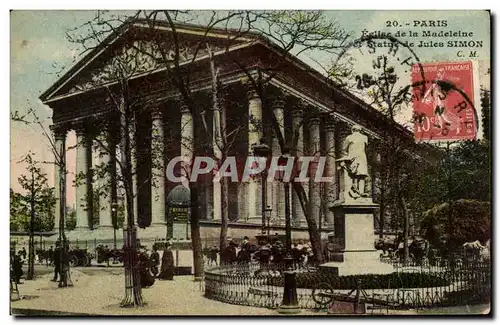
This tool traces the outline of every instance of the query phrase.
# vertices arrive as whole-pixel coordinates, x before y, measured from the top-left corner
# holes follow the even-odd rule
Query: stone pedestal
[[[361,199],[333,205],[330,209],[335,213],[336,236],[344,238],[344,250],[337,255],[336,261],[331,262],[321,265],[321,267],[337,269],[337,274],[341,276],[345,275],[368,274],[385,274],[392,273],[393,269],[392,265],[380,262],[379,257],[379,253],[374,247],[374,242],[375,238],[373,217],[374,211],[379,205],[373,203],[371,199]]]

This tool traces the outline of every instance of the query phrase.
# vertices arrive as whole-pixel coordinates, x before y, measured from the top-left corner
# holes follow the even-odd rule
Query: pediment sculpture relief
[[[110,82],[116,81],[124,76],[127,78],[140,74],[156,70],[165,66],[165,60],[169,63],[174,63],[176,50],[174,45],[166,42],[160,45],[164,52],[160,52],[158,45],[155,41],[147,40],[137,40],[132,43],[115,50],[112,56],[108,58],[103,62],[97,62],[88,67],[88,70],[78,77],[78,81],[75,85],[71,87],[68,93],[89,90]],[[200,58],[207,55],[206,45],[202,44],[198,50],[198,43],[190,41],[181,41],[179,44],[179,62],[185,62],[194,58]],[[212,45],[212,52],[221,51],[224,47],[216,45]]]

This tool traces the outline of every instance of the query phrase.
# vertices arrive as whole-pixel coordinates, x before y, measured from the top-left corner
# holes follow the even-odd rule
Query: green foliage
[[[450,149],[449,154],[443,154],[442,160],[436,165],[432,165],[424,166],[408,185],[413,189],[410,204],[413,211],[422,214],[440,203],[464,199],[482,201],[491,201],[491,174],[490,147],[488,141],[464,141]]]
[[[395,272],[388,274],[374,274],[343,276],[338,276],[321,271],[318,273],[298,273],[296,277],[298,288],[313,288],[320,283],[324,282],[330,284],[333,289],[346,290],[355,289],[358,285],[358,281],[360,281],[360,287],[364,289],[385,289],[408,288],[421,288],[447,286],[451,283],[450,279],[443,274],[423,273],[416,272],[414,273],[401,273]],[[269,279],[270,285],[284,286],[283,278],[278,277]]]
[[[487,142],[491,140],[491,131],[490,127],[491,115],[490,109],[491,105],[490,91],[485,89],[481,89],[481,99],[482,119],[481,123],[482,122],[484,138]]]
[[[70,231],[75,229],[76,225],[76,211],[74,210],[70,210],[72,211],[68,211],[66,217],[66,225],[65,223],[66,230]],[[67,210],[69,210],[68,208]]]
[[[10,189],[10,231],[20,231],[24,230],[27,225],[28,225],[29,217],[26,213],[27,209],[24,205],[25,205],[21,194],[17,193]]]
[[[27,173],[18,177],[18,181],[22,188],[25,194],[15,193],[11,188],[10,197],[10,223],[12,231],[24,229],[27,232],[31,225],[31,215],[34,214],[33,231],[51,231],[54,225],[54,209],[56,200],[54,193],[54,188],[49,187],[46,175],[39,166],[38,162],[35,161],[33,153],[28,153],[21,162],[27,163]]]
[[[463,243],[478,240],[483,244],[491,237],[491,203],[474,200],[467,200],[463,199],[452,202],[450,211],[450,204],[446,203],[440,204],[426,212],[421,223],[421,228],[425,238],[432,243],[439,244],[440,239],[446,238],[448,243],[453,247],[460,247]]]
[[[122,203],[117,205],[116,218],[116,229],[119,229],[124,227],[125,217],[125,208],[124,200],[121,200]]]

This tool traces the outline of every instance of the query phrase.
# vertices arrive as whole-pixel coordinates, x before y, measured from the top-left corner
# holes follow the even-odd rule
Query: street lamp
[[[111,208],[112,214],[113,232],[113,240],[114,248],[116,251],[117,246],[116,243],[116,238],[117,220],[117,204],[114,200],[112,203],[112,210]]]
[[[262,218],[262,234],[265,234],[266,222],[266,213],[268,208],[267,205],[267,189],[266,185],[267,181],[267,166],[265,167],[262,173],[261,184],[261,198],[262,204],[261,208]],[[261,138],[259,144],[253,146],[253,150],[254,156],[259,157],[265,158],[267,159],[271,153],[270,147],[265,143],[265,139]]]
[[[270,221],[271,217],[272,209],[268,204],[264,210],[265,215],[265,219],[267,223],[267,242],[270,243],[269,237],[270,233]],[[264,227],[261,233],[266,234],[266,230]]]
[[[299,313],[300,311],[298,304],[297,297],[296,274],[293,268],[294,261],[291,248],[291,226],[290,203],[290,199],[289,195],[290,191],[290,179],[285,180],[284,176],[285,174],[285,170],[280,170],[276,172],[276,178],[284,184],[285,206],[285,220],[286,226],[285,230],[286,234],[286,249],[285,264],[287,268],[284,274],[284,287],[283,300],[278,313],[290,314]],[[282,150],[282,154],[278,161],[278,165],[282,167],[287,165],[290,154],[288,147],[284,147]]]
[[[275,175],[278,181],[283,182],[284,186],[285,204],[285,222],[286,244],[287,258],[291,258],[292,241],[291,238],[291,227],[290,204],[290,199],[289,195],[290,191],[290,184],[289,180],[284,180],[285,170],[278,170]],[[287,147],[282,148],[282,154],[279,158],[278,162],[278,166],[282,167],[286,166],[290,157],[290,153]]]

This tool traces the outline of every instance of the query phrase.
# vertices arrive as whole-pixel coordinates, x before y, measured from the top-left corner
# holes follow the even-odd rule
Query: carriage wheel
[[[82,260],[83,258],[82,266],[86,267],[89,266],[90,266],[90,260],[87,256],[83,256]]]
[[[322,306],[327,305],[333,301],[333,288],[330,284],[325,282],[318,283],[320,284],[315,285],[312,291],[312,297],[314,301],[318,304]]]
[[[70,266],[73,267],[77,266],[78,264],[78,258],[76,256],[72,256],[70,259]]]

